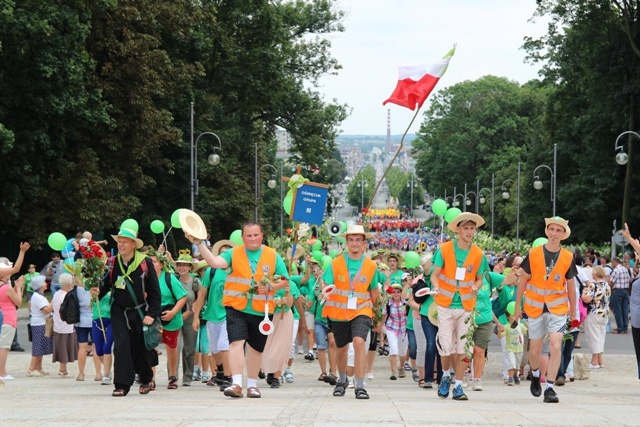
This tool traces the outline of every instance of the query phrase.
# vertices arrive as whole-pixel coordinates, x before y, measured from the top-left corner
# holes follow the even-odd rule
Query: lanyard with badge
[[[120,276],[116,279],[115,285],[116,289],[125,289],[126,285],[125,280],[129,280],[131,282],[130,274],[137,269],[140,264],[140,260],[139,259],[137,251],[134,257],[128,267],[126,272],[124,275]],[[122,260],[120,256],[117,257],[118,261],[120,270],[123,273],[125,269],[122,263]]]
[[[456,261],[456,267],[455,280],[459,281],[463,281],[465,278],[466,269],[463,267],[459,267],[458,264],[455,247],[457,247],[457,243],[456,242],[454,249],[454,258]],[[463,266],[465,260],[466,262],[466,258],[463,262]]]
[[[360,266],[353,279],[349,278],[350,292],[348,296],[347,305],[347,309],[355,310],[357,307],[357,298],[354,294],[355,285],[360,277],[361,270],[364,263],[362,257]],[[345,260],[347,267],[348,272],[349,270],[349,259],[346,253],[345,256]]]

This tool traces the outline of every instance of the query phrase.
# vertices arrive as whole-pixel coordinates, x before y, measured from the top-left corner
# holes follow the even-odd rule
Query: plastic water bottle
[[[610,321],[608,321],[606,327],[606,333],[611,333],[611,326]]]

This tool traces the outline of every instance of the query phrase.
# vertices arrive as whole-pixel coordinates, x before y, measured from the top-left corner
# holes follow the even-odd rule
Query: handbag
[[[52,337],[53,335],[53,319],[50,315],[45,318],[45,331],[44,336],[48,338]]]

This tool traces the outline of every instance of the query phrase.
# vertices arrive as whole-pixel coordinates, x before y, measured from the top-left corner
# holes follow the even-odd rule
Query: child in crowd
[[[526,324],[522,321],[518,322],[513,315],[515,307],[515,303],[510,303],[507,309],[509,324],[504,328],[509,364],[508,370],[509,376],[507,384],[509,386],[513,386],[514,384],[520,384],[518,369],[521,363],[524,347],[524,339],[527,329]]]

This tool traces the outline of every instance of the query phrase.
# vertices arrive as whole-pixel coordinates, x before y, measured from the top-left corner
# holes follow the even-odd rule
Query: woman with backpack
[[[391,297],[387,305],[383,320],[384,329],[389,345],[389,359],[391,371],[390,380],[396,380],[398,376],[405,377],[404,368],[400,366],[401,371],[398,374],[399,360],[399,355],[405,356],[408,347],[407,328],[407,316],[406,303],[402,298],[403,286],[394,282],[387,290]]]
[[[55,294],[52,300],[53,313],[53,352],[52,363],[60,363],[58,374],[60,378],[72,378],[67,369],[67,364],[75,362],[78,358],[78,348],[79,348],[77,335],[75,331],[74,324],[70,324],[62,319],[60,309],[67,293],[71,292],[74,287],[72,275],[68,273],[62,273],[59,278],[60,289]]]

